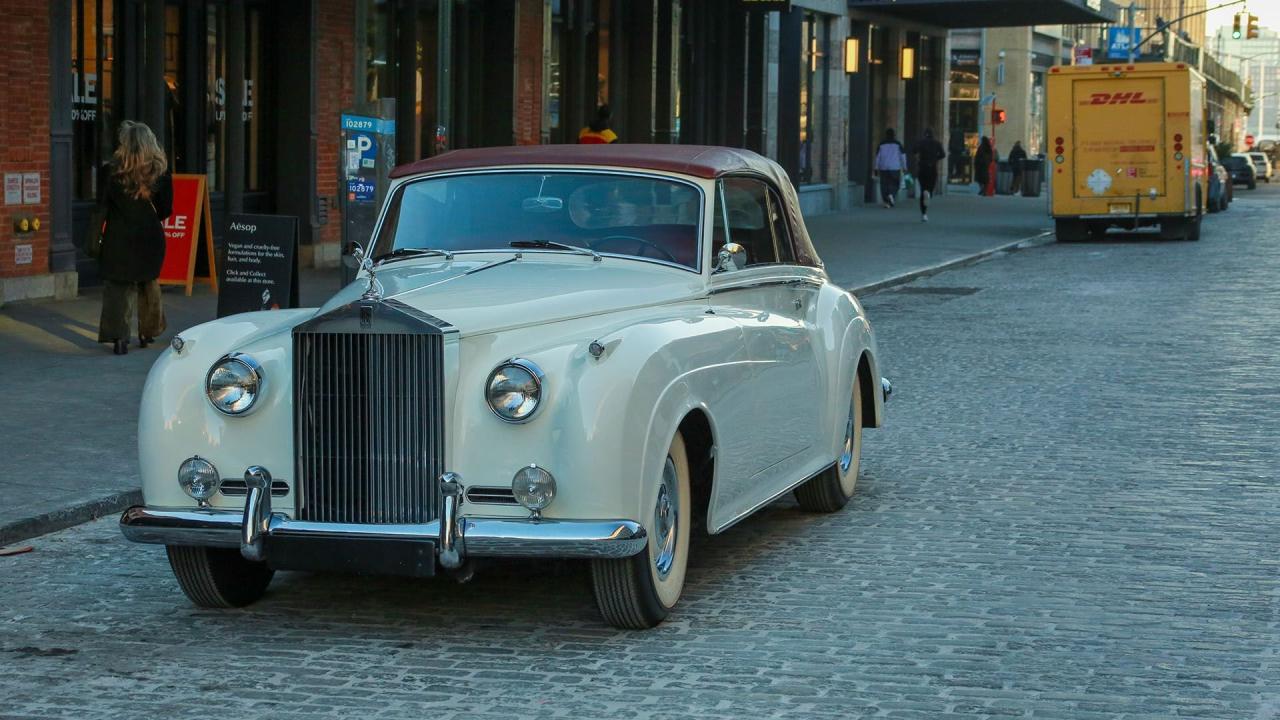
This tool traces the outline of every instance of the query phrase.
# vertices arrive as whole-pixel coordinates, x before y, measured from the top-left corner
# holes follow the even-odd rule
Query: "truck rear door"
[[[1081,199],[1134,198],[1137,194],[1146,199],[1151,188],[1155,188],[1159,196],[1166,196],[1165,112],[1164,77],[1078,78],[1072,85],[1073,94],[1074,196]]]

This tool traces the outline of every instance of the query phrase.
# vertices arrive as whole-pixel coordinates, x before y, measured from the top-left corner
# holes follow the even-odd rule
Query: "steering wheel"
[[[590,248],[598,252],[603,252],[600,246],[611,242],[631,242],[636,244],[635,253],[629,253],[639,257],[645,257],[643,252],[646,247],[660,253],[663,259],[673,263],[679,264],[678,260],[667,250],[649,240],[636,236],[619,234],[606,236],[587,243]]]

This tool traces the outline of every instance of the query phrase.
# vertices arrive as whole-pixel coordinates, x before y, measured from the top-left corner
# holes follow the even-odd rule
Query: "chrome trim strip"
[[[770,278],[757,281],[712,288],[708,291],[708,295],[714,295],[732,291],[772,286],[794,286],[805,285],[820,288],[825,282],[817,278],[807,278]]]
[[[765,500],[754,505],[734,517],[724,524],[713,530],[711,534],[718,534],[750,516],[765,506],[774,502],[783,496],[793,491],[801,485],[834,467],[837,463],[833,461],[814,472],[789,485],[783,490]]]
[[[644,549],[648,541],[647,532],[639,523],[627,520],[544,520],[536,521],[525,518],[464,518],[461,519],[468,555],[483,557],[564,557],[587,558],[620,558],[632,556]]]
[[[457,529],[464,542],[467,556],[504,557],[623,558],[643,550],[648,541],[646,529],[637,522],[619,519],[603,520],[533,520],[526,518],[464,517],[458,518]],[[122,534],[131,541],[142,543],[226,547],[239,547],[244,513],[230,510],[167,509],[136,506],[124,511],[120,521]],[[289,519],[278,513],[270,517],[266,536],[305,537],[407,539],[439,539],[440,521],[417,524],[391,524],[383,525],[305,522]]]

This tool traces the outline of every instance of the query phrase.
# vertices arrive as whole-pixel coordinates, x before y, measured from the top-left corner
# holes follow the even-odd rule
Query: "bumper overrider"
[[[470,557],[621,558],[639,553],[647,543],[646,529],[632,520],[552,520],[535,517],[522,518],[470,516],[462,515],[463,489],[458,475],[446,472],[441,478],[441,518],[421,524],[351,524],[299,521],[271,511],[271,474],[265,469],[254,465],[245,471],[247,495],[243,511],[196,508],[171,509],[134,506],[123,512],[120,522],[123,535],[131,541],[156,544],[238,548],[246,560],[263,561],[279,569],[336,570],[421,576],[433,575],[437,564],[447,569],[458,569]]]

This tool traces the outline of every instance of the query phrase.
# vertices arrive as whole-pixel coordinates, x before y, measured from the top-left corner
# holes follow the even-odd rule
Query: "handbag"
[[[91,212],[88,224],[85,230],[85,234],[82,240],[82,248],[89,257],[97,260],[101,257],[104,232],[107,218],[107,210],[105,206],[99,205]]]

